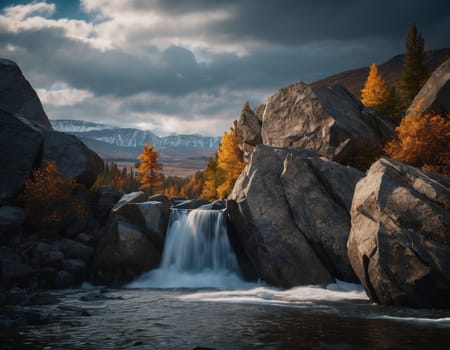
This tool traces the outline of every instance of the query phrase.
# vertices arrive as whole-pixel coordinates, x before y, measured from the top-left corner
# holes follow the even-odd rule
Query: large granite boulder
[[[359,181],[356,187],[351,210],[352,228],[348,243],[348,251],[350,262],[369,296],[376,302],[391,305],[405,305],[415,307],[450,307],[450,179],[422,171],[394,160],[383,158],[373,164],[364,178]]]
[[[25,123],[19,118],[4,110],[0,107],[0,163],[2,167],[2,171],[0,171],[0,201],[15,197],[22,189],[25,181],[29,176],[32,170],[40,165],[43,150],[44,138],[41,133]]]
[[[279,90],[268,98],[264,107],[258,105],[256,114],[245,110],[236,123],[236,131],[241,149],[248,154],[255,143],[261,141],[257,136],[259,119],[257,115],[263,110],[261,122],[261,140],[263,144],[276,147],[291,147],[311,150],[324,157],[345,164],[351,164],[356,158],[375,153],[382,147],[384,143],[393,133],[393,126],[388,122],[378,117],[374,111],[366,108],[343,87],[338,85],[331,88],[323,86],[315,87],[299,82]]]
[[[96,180],[98,175],[104,170],[104,162],[95,152],[90,149],[81,141],[75,136],[46,129],[41,130],[44,140],[43,159],[55,161],[57,166],[61,173],[62,177],[75,179],[78,183],[82,184],[89,188],[93,185]]]
[[[95,182],[97,175],[103,171],[104,164],[102,159],[74,136],[48,129],[40,124],[19,116],[11,114],[0,107],[0,147],[2,151],[0,155],[0,161],[3,166],[3,170],[0,174],[0,200],[12,199],[22,190],[24,182],[29,176],[33,168],[43,167],[43,160],[55,161],[58,168],[64,178],[70,177],[89,188]]]
[[[356,278],[348,261],[346,244],[350,230],[350,217],[349,213],[354,186],[363,174],[356,170],[318,157],[315,153],[300,149],[276,148],[258,145],[251,157],[249,164],[237,181],[227,203],[231,225],[231,241],[236,245],[241,246],[260,278],[272,284],[287,287],[298,285],[330,283],[336,278],[354,282]]]
[[[0,202],[15,198],[22,189],[25,180],[30,174],[32,169],[43,166],[44,160],[51,160],[55,161],[63,177],[70,177],[89,188],[95,182],[97,175],[103,171],[103,161],[98,155],[87,147],[77,137],[58,132],[53,130],[36,93],[23,76],[17,65],[12,61],[0,59],[0,118],[0,162],[4,170],[0,173]]]
[[[279,147],[297,147],[311,150],[326,158],[343,163],[366,147],[381,147],[386,139],[391,136],[393,131],[391,126],[375,114],[372,110],[366,109],[342,86],[337,86],[330,88],[325,86],[312,88],[305,84],[300,82],[287,87],[280,90],[268,99],[263,117],[262,132],[263,144]]]
[[[0,106],[4,109],[13,114],[21,115],[40,124],[49,129],[52,129],[50,122],[35,91],[23,75],[17,64],[12,61],[5,59],[0,59],[0,92]]]
[[[133,192],[122,197],[112,210],[108,222],[106,233],[99,242],[95,253],[94,268],[97,282],[106,283],[116,283],[120,284],[128,282],[142,273],[158,266],[160,262],[164,243],[165,234],[169,218],[169,201],[166,196],[159,201],[145,201],[147,196],[142,192]]]
[[[450,112],[450,57],[436,69],[414,99],[407,111],[408,116],[415,113],[421,114],[427,111],[441,113]]]

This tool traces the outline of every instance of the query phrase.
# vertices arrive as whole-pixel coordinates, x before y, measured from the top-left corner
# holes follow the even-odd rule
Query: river
[[[438,310],[418,310],[406,308],[384,307],[371,303],[359,286],[341,283],[322,288],[312,286],[282,290],[259,285],[237,290],[189,289],[112,289],[102,294],[99,288],[62,290],[50,292],[61,300],[58,304],[43,306],[29,306],[53,317],[49,323],[30,326],[6,333],[0,334],[1,349],[192,349],[196,348],[223,349],[434,349],[450,349],[450,311]],[[92,295],[102,295],[106,300],[89,300]],[[84,296],[88,296],[88,302],[79,299]]]

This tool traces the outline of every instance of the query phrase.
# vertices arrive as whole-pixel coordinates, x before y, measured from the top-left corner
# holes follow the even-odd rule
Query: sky
[[[374,62],[379,64],[404,51],[403,44],[411,23],[415,22],[425,41],[426,49],[450,47],[450,0],[417,1],[413,0],[200,0],[76,0],[18,1],[0,0],[0,57],[15,61],[37,92],[50,119],[75,119],[152,130],[160,135],[190,133],[218,136],[230,128],[246,100],[253,107],[263,102],[277,90],[296,81],[310,82],[350,69],[367,66]]]

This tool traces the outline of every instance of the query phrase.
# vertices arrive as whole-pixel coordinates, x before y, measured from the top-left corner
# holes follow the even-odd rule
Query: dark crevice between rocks
[[[322,187],[329,196],[333,201],[335,203],[341,208],[346,216],[346,218],[350,221],[351,217],[346,205],[342,198],[335,192],[327,179],[312,163],[309,159],[305,160],[311,170],[322,186]]]
[[[333,278],[343,279],[341,274],[335,266],[332,261],[328,256],[326,252],[322,247],[315,244],[303,231],[298,225],[295,216],[283,187],[283,196],[287,204],[289,214],[298,231],[304,238],[310,248],[314,254],[321,263],[332,277]]]
[[[379,300],[376,293],[374,288],[370,280],[369,272],[368,272],[370,261],[370,259],[365,255],[363,255],[362,260],[363,260],[363,264],[364,278],[365,286],[370,297],[374,302],[379,303]]]

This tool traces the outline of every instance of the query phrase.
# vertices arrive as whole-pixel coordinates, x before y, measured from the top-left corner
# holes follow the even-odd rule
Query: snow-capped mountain
[[[175,148],[218,148],[221,137],[212,137],[193,134],[194,135],[172,135],[164,137],[160,137],[148,130],[142,130],[131,128],[121,128],[107,125],[84,121],[74,120],[51,120],[51,124],[55,130],[72,134],[80,138],[84,138],[92,139],[123,147],[142,147],[148,143],[156,147]]]
[[[74,120],[50,120],[52,126],[55,130],[60,131],[67,133],[80,132],[85,132],[94,130],[117,129],[116,127],[109,125],[90,122],[86,121]]]

